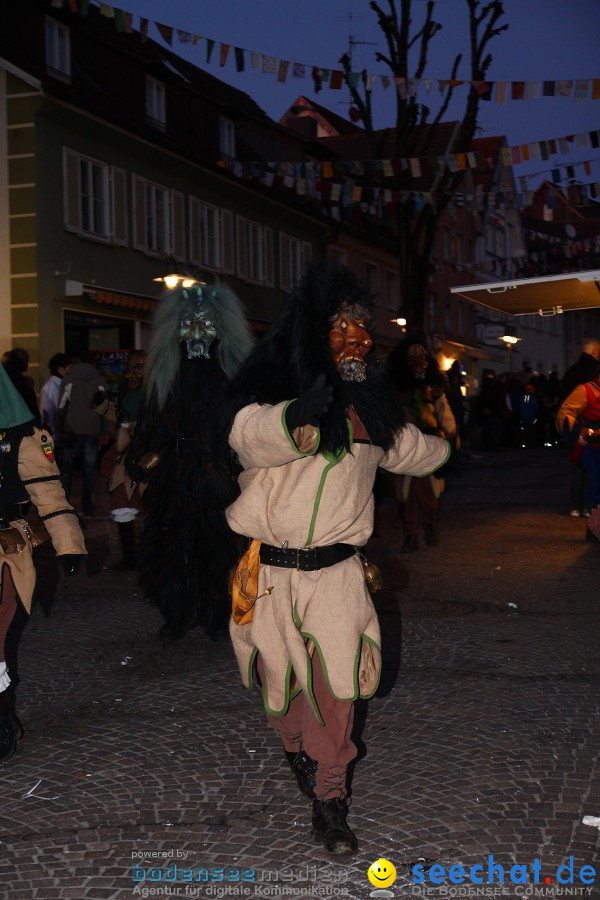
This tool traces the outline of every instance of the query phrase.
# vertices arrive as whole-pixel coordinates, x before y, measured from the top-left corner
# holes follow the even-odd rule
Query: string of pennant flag
[[[229,59],[233,60],[237,72],[244,72],[247,64],[266,75],[274,75],[281,84],[290,77],[298,79],[311,78],[317,93],[325,87],[332,90],[341,89],[345,82],[343,70],[292,61],[239,47],[143,17],[98,0],[49,0],[51,8],[61,8],[66,5],[73,13],[86,15],[91,5],[98,8],[102,15],[115,20],[115,27],[118,32],[131,33],[138,30],[143,39],[148,36],[149,25],[153,24],[165,43],[172,47],[174,43],[200,45],[203,41],[206,65],[217,60],[220,67],[224,67]],[[443,96],[450,88],[468,86],[476,90],[482,100],[503,104],[510,100],[537,100],[541,97],[571,98],[578,104],[600,99],[600,78],[512,81],[476,81],[464,79],[445,79],[394,77],[390,75],[353,71],[348,74],[350,85],[355,87],[363,82],[367,91],[371,91],[377,82],[385,89],[394,86],[402,99],[415,98],[421,89],[431,94],[436,88]]]
[[[402,174],[414,179],[438,173],[446,167],[452,172],[456,172],[470,169],[482,171],[489,167],[482,151],[471,151],[466,153],[450,154],[443,157],[428,157],[363,160],[309,161],[247,161],[243,163],[222,158],[217,165],[234,171],[237,167],[250,167],[252,171],[262,171],[261,167],[280,175],[300,178],[315,177],[327,180],[342,176],[373,177],[378,179],[385,178],[394,178]],[[600,160],[600,156],[594,159],[579,161],[571,165],[558,166],[520,177],[520,183],[523,190],[527,190],[526,179],[550,171],[553,182],[557,183],[575,178],[575,169],[580,167],[588,178],[592,176],[592,165]],[[502,164],[510,168],[513,160],[512,148],[500,148]]]
[[[435,205],[439,196],[435,191],[409,190],[360,184],[353,180],[354,176],[367,174],[364,163],[342,162],[335,172],[330,172],[331,163],[315,163],[242,162],[231,160],[220,160],[219,165],[240,179],[257,181],[267,188],[284,188],[292,191],[298,196],[311,198],[337,207],[362,206],[364,212],[380,216],[386,211],[392,213],[396,204],[412,202],[417,210],[421,209],[427,204]],[[526,189],[519,191],[508,190],[486,191],[480,190],[453,193],[453,201],[458,207],[474,201],[478,211],[483,211],[486,207],[497,208],[501,205],[524,208],[533,202],[534,192]],[[560,192],[574,205],[586,204],[600,197],[600,181],[545,189],[544,200],[549,209],[556,208]]]

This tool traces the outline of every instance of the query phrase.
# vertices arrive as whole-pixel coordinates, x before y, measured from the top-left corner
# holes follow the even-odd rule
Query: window
[[[300,240],[280,232],[279,241],[279,264],[280,286],[283,290],[292,290],[298,283],[303,274],[305,267],[312,257],[312,245],[308,242]]]
[[[226,157],[235,158],[235,126],[233,121],[221,115],[219,122],[220,130],[220,143],[219,145],[221,154]]]
[[[80,162],[81,208],[81,227],[84,232],[104,237],[108,232],[108,219],[107,184],[108,166],[81,157]]]
[[[446,227],[442,228],[443,251],[442,256],[444,261],[451,261],[451,240],[450,229]]]
[[[64,224],[66,229],[84,236],[124,245],[128,243],[128,223],[126,173],[122,170],[67,148],[63,148],[63,194]]]
[[[451,295],[447,295],[445,305],[444,320],[444,324],[446,332],[450,332],[451,328]]]
[[[46,18],[45,28],[46,48],[46,65],[49,74],[56,78],[70,82],[71,71],[70,50],[70,33],[68,28],[62,24],[50,18]]]
[[[492,255],[502,259],[506,257],[505,234],[504,227],[490,222],[487,227],[486,236],[486,251]]]
[[[333,246],[328,247],[328,256],[333,259],[339,262],[340,264],[347,265],[347,254],[345,250],[339,247]]]
[[[185,214],[183,194],[169,189],[164,186],[134,175],[133,180],[134,212],[134,248],[156,255],[170,255],[177,259],[184,260],[186,255],[185,240]]]
[[[437,294],[434,292],[430,292],[429,296],[428,305],[428,322],[430,330],[437,330]]]
[[[237,216],[237,269],[239,277],[252,282],[273,286],[273,244],[272,229],[250,220]]]
[[[146,113],[149,124],[162,130],[166,129],[166,113],[165,84],[148,75],[146,78]]]
[[[461,336],[465,334],[465,328],[464,301],[458,299],[457,311],[458,325],[457,323],[458,333]]]
[[[394,311],[398,310],[401,304],[399,274],[398,272],[386,269],[384,275],[385,302],[388,309]]]
[[[221,260],[220,217],[218,208],[204,203],[194,197],[190,197],[190,261],[205,268],[216,270],[220,268]]]
[[[365,263],[365,276],[366,286],[369,292],[373,295],[378,295],[380,288],[380,277],[379,266],[371,263]]]
[[[145,188],[146,194],[146,248],[152,251],[169,252],[168,229],[168,191],[163,188],[153,184],[147,183]]]

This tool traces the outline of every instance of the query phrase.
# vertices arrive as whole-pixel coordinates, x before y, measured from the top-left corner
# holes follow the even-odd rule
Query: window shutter
[[[177,191],[171,191],[171,251],[174,258],[180,261],[185,260],[186,253],[185,248],[185,199],[183,194]]]
[[[264,265],[264,282],[267,287],[274,287],[274,269],[273,246],[273,232],[271,228],[265,227],[263,229],[263,241],[264,251],[263,255]]]
[[[147,214],[146,201],[146,184],[145,180],[133,174],[133,211],[134,215],[133,224],[133,245],[136,250],[146,250],[147,246],[146,225]]]
[[[285,291],[290,291],[290,269],[289,246],[289,240],[286,235],[280,233],[279,238],[279,274],[280,288]]]
[[[125,171],[114,166],[111,173],[112,179],[112,243],[119,245],[128,245],[127,191],[127,176]]]
[[[235,242],[234,219],[233,213],[228,210],[222,209],[220,214],[221,224],[221,271],[225,274],[234,274],[235,270]]]
[[[80,232],[81,228],[81,187],[79,161],[79,154],[63,146],[63,192],[64,214],[64,225],[66,230]]]
[[[236,216],[237,234],[237,276],[242,279],[247,277],[246,254],[246,238],[245,219]]]
[[[200,266],[202,265],[202,251],[201,234],[200,211],[200,203],[197,198],[190,196],[189,201],[189,258],[191,263]]]

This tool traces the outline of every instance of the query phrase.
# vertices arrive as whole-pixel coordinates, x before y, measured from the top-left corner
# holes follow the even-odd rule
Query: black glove
[[[104,390],[100,389],[94,393],[92,400],[92,407],[94,408],[100,406],[106,399],[106,393]]]
[[[65,572],[68,577],[76,574],[79,571],[82,559],[84,558],[84,554],[65,554],[58,557],[61,561]]]
[[[319,426],[321,419],[326,413],[333,399],[333,389],[331,385],[326,384],[326,375],[322,372],[307,391],[287,407],[285,414],[286,426],[291,433],[295,428],[307,425]]]

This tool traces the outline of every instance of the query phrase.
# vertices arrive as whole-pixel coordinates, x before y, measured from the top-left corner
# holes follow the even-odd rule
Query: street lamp
[[[154,277],[153,282],[164,283],[167,288],[171,290],[179,286],[186,288],[190,288],[196,284],[204,284],[204,282],[199,282],[192,278],[173,273],[171,273],[164,276],[155,278]]]
[[[512,353],[514,346],[523,338],[518,337],[513,330],[506,328],[504,334],[499,337],[500,340],[504,342],[508,352],[509,368],[509,373],[512,373]]]

